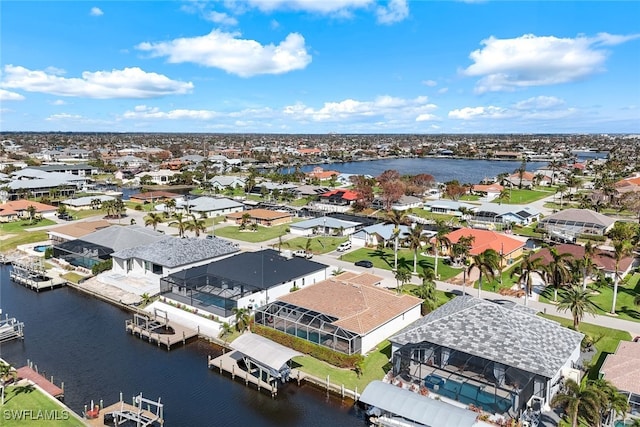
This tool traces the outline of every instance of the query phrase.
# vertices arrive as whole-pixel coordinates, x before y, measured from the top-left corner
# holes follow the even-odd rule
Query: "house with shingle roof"
[[[575,368],[580,356],[583,334],[565,327],[554,321],[539,317],[532,308],[510,302],[498,303],[469,296],[459,296],[406,327],[391,337],[393,376],[426,384],[434,393],[467,404],[472,404],[492,413],[518,414],[533,399],[540,400],[543,406],[548,405],[559,390],[565,375],[575,375]]]
[[[552,239],[556,238],[563,241],[574,240],[581,234],[604,235],[614,226],[616,220],[593,210],[585,209],[575,209],[573,208],[560,211],[541,220],[539,224],[549,235]]]
[[[538,209],[531,205],[504,204],[490,203],[485,203],[476,207],[468,219],[475,226],[482,226],[495,229],[504,227],[510,224],[527,225],[539,220],[541,213]]]
[[[640,342],[620,341],[615,353],[607,355],[600,371],[601,378],[608,381],[616,387],[620,393],[626,396],[629,404],[629,414],[636,417],[640,417]]]
[[[210,218],[237,212],[242,212],[244,209],[244,204],[228,198],[219,198],[203,196],[191,200],[179,202],[176,205],[176,211],[179,212],[197,214],[197,216]]]
[[[292,222],[292,214],[288,212],[264,209],[259,208],[257,209],[252,209],[244,211],[236,212],[225,215],[226,221],[233,222],[240,226],[244,220],[243,217],[248,214],[248,222],[258,224],[264,226],[273,226]]]
[[[328,216],[322,216],[294,223],[290,227],[291,234],[296,235],[310,236],[314,234],[329,235],[337,235],[344,236],[353,234],[362,224],[354,221],[348,221]]]
[[[365,354],[391,335],[420,318],[420,306],[422,302],[419,298],[405,294],[400,295],[379,286],[384,278],[368,273],[360,273],[346,272],[339,275],[287,294],[281,296],[276,300],[257,310],[255,315],[256,323],[287,333],[346,354]]]

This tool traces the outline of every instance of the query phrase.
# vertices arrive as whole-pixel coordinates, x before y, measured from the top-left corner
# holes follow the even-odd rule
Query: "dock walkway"
[[[28,366],[25,366],[17,369],[17,375],[18,379],[25,379],[30,381],[34,383],[47,393],[52,396],[58,399],[62,399],[64,396],[64,389],[57,386],[53,383],[37,372]]]
[[[164,426],[163,409],[163,405],[158,402],[146,399],[140,395],[133,398],[133,404],[127,403],[122,400],[103,408],[96,404],[94,408],[88,411],[85,405],[84,422],[88,427],[100,427],[118,425],[125,423],[128,425],[132,424],[142,427],[159,425]],[[155,413],[151,410],[152,406],[155,410]],[[146,404],[147,409],[143,409]]]
[[[208,367],[211,369],[217,369],[221,373],[225,372],[231,375],[232,379],[236,379],[237,378],[245,382],[245,386],[251,384],[257,387],[258,390],[265,390],[273,396],[277,395],[277,385],[277,381],[271,384],[259,378],[248,371],[242,368],[238,365],[238,361],[243,359],[243,354],[235,350],[233,351],[227,352],[215,358],[208,357]]]
[[[136,313],[133,320],[127,320],[125,323],[125,330],[140,338],[157,344],[159,348],[162,344],[169,351],[172,346],[180,343],[185,344],[189,340],[198,336],[199,332],[163,318],[158,319],[158,316],[150,317]]]

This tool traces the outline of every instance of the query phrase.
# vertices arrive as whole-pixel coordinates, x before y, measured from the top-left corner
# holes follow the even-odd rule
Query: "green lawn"
[[[106,211],[101,209],[95,209],[97,210],[91,209],[82,210],[66,209],[67,213],[75,219],[82,219],[95,216],[99,218],[106,216]]]
[[[475,195],[467,194],[468,195],[464,195],[459,198],[459,201],[478,201],[480,200],[480,196],[479,195]]]
[[[347,237],[315,237],[311,238],[301,237],[297,237],[282,243],[282,249],[298,250],[305,249],[307,240],[311,239],[311,251],[315,254],[321,254],[330,252],[335,250],[339,244],[347,240]]]
[[[240,231],[239,226],[235,225],[227,226],[219,228],[216,228],[215,232],[216,236],[226,238],[254,243],[266,241],[272,239],[277,238],[286,234],[290,224],[283,224],[281,225],[269,227],[259,226],[257,231]]]
[[[452,222],[455,224],[460,224],[460,218],[453,215],[450,215],[430,212],[423,209],[412,209],[410,213],[412,215],[430,220],[437,221]]]
[[[542,239],[543,234],[536,231],[537,223],[535,223],[530,226],[522,227],[524,226],[514,226],[512,230],[514,234],[527,237]]]
[[[306,206],[310,201],[310,199],[308,198],[298,198],[300,199],[295,199],[289,202],[287,202],[287,205],[298,207]]]
[[[618,288],[618,293],[616,303],[617,318],[640,322],[640,306],[636,306],[633,301],[636,295],[640,295],[640,273],[635,273],[626,280],[621,282]],[[592,295],[592,300],[600,309],[598,314],[607,314],[611,308],[613,297],[613,286],[603,286],[593,291],[600,293]],[[540,302],[549,302],[553,301],[553,290],[549,288],[544,291],[540,298]]]
[[[20,386],[15,385],[7,387],[5,394],[5,403],[2,407],[2,427],[24,426],[27,425],[53,427],[62,427],[85,426],[82,422],[66,409],[61,406],[38,390],[29,386]]]
[[[30,228],[48,226],[56,224],[57,223],[49,219],[44,218],[39,220],[35,220],[32,222],[29,220],[24,220],[16,221],[5,223],[0,224],[0,234],[9,234],[20,233]]]
[[[551,194],[547,191],[540,191],[525,189],[509,189],[510,196],[504,199],[500,198],[493,201],[493,203],[516,204],[527,204],[540,199],[547,197]]]
[[[48,236],[46,231],[36,231],[34,232],[20,233],[13,236],[7,239],[0,240],[0,252],[4,252],[16,249],[17,246],[25,244],[39,242],[47,240]]]
[[[357,389],[359,393],[372,381],[382,379],[391,366],[388,361],[391,355],[391,345],[387,340],[380,344],[366,356],[363,365],[363,373],[359,378],[353,370],[334,367],[334,366],[309,356],[294,357],[293,361],[293,367],[319,378],[326,380],[328,374],[331,383],[343,385],[348,389],[353,390]]]
[[[373,262],[374,267],[388,270],[392,270],[394,266],[394,253],[392,249],[385,249],[381,250],[368,248],[362,248],[347,253],[341,256],[342,261],[353,262],[367,259]],[[438,273],[440,276],[440,280],[446,280],[460,273],[462,269],[452,267],[443,263],[441,258],[438,259]],[[413,251],[404,249],[398,251],[398,268],[405,267],[413,271]],[[424,267],[434,267],[434,257],[418,254],[418,273]]]
[[[595,342],[597,352],[590,363],[591,367],[589,371],[589,379],[598,379],[598,372],[604,361],[607,354],[615,353],[619,342],[623,340],[627,341],[631,341],[631,336],[628,332],[587,323],[580,323],[579,330],[586,335],[590,336]],[[541,316],[558,322],[566,327],[572,326],[573,320],[544,314],[538,314]]]
[[[69,272],[62,275],[60,276],[63,278],[68,281],[73,283],[78,284],[80,280],[86,277],[75,272]]]

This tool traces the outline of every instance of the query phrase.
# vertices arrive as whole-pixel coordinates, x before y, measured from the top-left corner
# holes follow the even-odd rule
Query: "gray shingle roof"
[[[290,228],[301,229],[308,229],[316,227],[327,227],[337,229],[341,227],[345,228],[351,228],[360,225],[358,222],[346,221],[331,217],[327,216],[313,218],[312,219],[301,221],[290,225]]]
[[[514,367],[549,378],[553,377],[562,367],[580,344],[584,335],[562,326],[558,323],[535,315],[533,310],[516,304],[507,304],[503,305],[469,296],[459,296],[431,313],[408,326],[389,339],[393,342],[402,345],[412,343],[429,342]]]
[[[126,249],[113,253],[111,257],[123,259],[139,259],[172,268],[205,260],[212,259],[240,251],[235,245],[228,241],[220,238],[209,239],[164,237],[164,239],[149,244],[137,246]]]
[[[226,198],[217,198],[204,196],[188,201],[191,211],[200,212],[208,212],[212,211],[228,209],[233,208],[240,208],[244,206],[242,203]],[[186,206],[188,202],[182,202],[177,205],[182,206]]]
[[[542,220],[541,223],[560,221],[568,221],[583,222],[589,224],[595,224],[600,226],[606,228],[614,223],[616,220],[594,211],[586,209],[567,209],[558,212],[547,217]]]
[[[115,252],[128,248],[150,243],[166,238],[167,236],[154,230],[136,225],[131,225],[127,226],[115,226],[106,228],[83,236],[82,240],[88,242],[110,248]]]

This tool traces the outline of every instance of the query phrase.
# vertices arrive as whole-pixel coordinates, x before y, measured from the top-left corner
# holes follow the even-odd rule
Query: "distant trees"
[[[153,212],[151,212],[145,219],[145,226],[149,226],[150,225],[152,226],[154,231],[156,231],[157,227],[157,225],[163,222],[163,218],[161,214]]]
[[[355,211],[361,211],[370,207],[375,197],[373,187],[376,180],[360,175],[350,178],[353,184],[353,188],[357,195],[357,199],[354,203],[353,207]]]
[[[468,187],[461,185],[457,180],[446,182],[444,192],[445,196],[457,202],[460,198],[462,196],[468,192]]]
[[[390,210],[392,205],[400,199],[405,194],[405,183],[400,178],[399,172],[395,170],[387,170],[377,177],[377,180],[381,190],[381,194],[380,196],[385,210]]]

